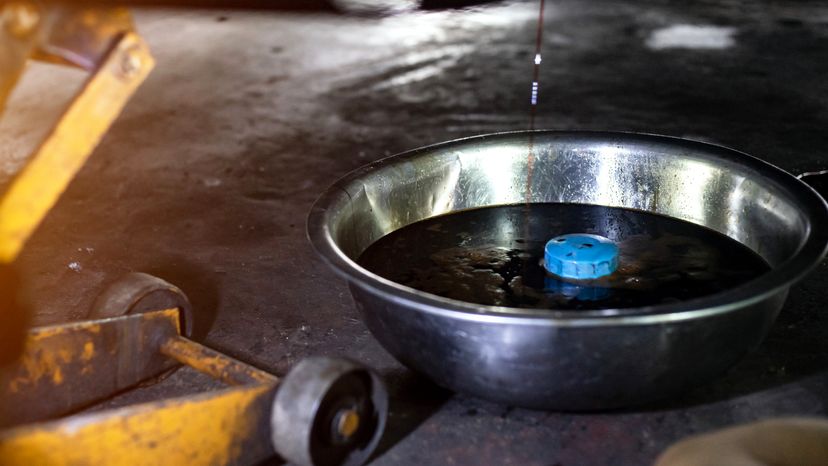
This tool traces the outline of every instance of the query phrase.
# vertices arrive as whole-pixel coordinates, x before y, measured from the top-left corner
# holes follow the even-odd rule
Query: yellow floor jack
[[[0,110],[30,58],[81,67],[91,74],[58,123],[0,197],[0,274],[5,283],[0,303],[4,307],[0,330],[0,465],[194,465],[255,464],[275,456],[299,465],[357,465],[367,460],[382,436],[388,409],[386,388],[375,374],[352,361],[312,357],[298,363],[283,380],[190,340],[192,317],[190,302],[180,289],[156,277],[139,273],[127,274],[98,295],[87,321],[26,329],[27,311],[16,300],[14,263],[22,247],[83,164],[130,97],[153,68],[153,59],[143,40],[134,32],[129,14],[121,8],[98,9],[32,2],[0,2]],[[219,390],[101,411],[78,412],[136,385],[152,380],[184,364],[227,384]]]

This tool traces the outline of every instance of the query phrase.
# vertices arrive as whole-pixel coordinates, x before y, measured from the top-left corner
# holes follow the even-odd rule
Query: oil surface
[[[486,305],[567,310],[627,308],[676,302],[713,294],[742,284],[771,269],[761,257],[729,237],[691,223],[646,212],[598,206],[550,203],[490,207],[457,212],[420,221],[388,234],[370,246],[358,260],[362,266],[385,278],[419,290],[449,298]],[[608,237],[619,246],[619,268],[611,275],[593,281],[565,282],[547,274],[541,263],[545,243],[553,237],[569,233],[590,233]]]

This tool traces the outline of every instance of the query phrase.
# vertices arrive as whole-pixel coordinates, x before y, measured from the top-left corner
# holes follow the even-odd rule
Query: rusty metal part
[[[39,10],[30,2],[11,2],[0,5],[0,54],[0,110],[1,112],[7,99],[24,69],[28,58],[32,53],[38,37],[36,31],[40,18]]]
[[[276,377],[189,340],[179,335],[179,314],[177,308],[76,323],[37,328],[30,331],[24,355],[16,364],[0,371],[0,377],[7,382],[0,387],[0,426],[40,421],[77,410],[158,375],[179,363],[187,364],[195,369],[231,384],[274,384],[278,381]]]
[[[213,392],[154,402],[97,413],[79,415],[55,421],[16,428],[0,433],[0,464],[7,466],[39,465],[56,466],[85,465],[132,465],[185,464],[189,465],[256,464],[278,453],[297,465],[358,465],[368,458],[382,433],[385,420],[387,399],[381,383],[373,381],[370,390],[347,391],[342,386],[350,387],[349,377],[376,377],[368,371],[347,361],[318,357],[298,366],[285,378],[292,383],[305,383],[310,392],[291,390],[302,386],[277,387],[275,382],[243,385]],[[362,420],[354,419],[356,409],[349,414],[356,425],[349,442],[336,444],[319,434],[337,425],[338,406],[357,403],[367,406],[376,403],[381,409],[373,413],[360,407]],[[285,445],[286,438],[271,438],[273,428],[295,431],[294,441],[313,438],[315,451],[296,457],[286,456],[285,451],[298,451],[309,444]],[[280,404],[288,404],[290,415],[278,411]]]
[[[388,406],[387,394],[382,383],[375,374],[348,360],[325,358],[309,358],[300,362],[282,380],[274,401],[271,425],[273,446],[282,457],[295,464],[322,464],[355,465],[362,464],[371,454],[379,441],[384,428]]]
[[[148,74],[153,65],[153,60],[142,40],[134,33],[127,33],[118,42],[106,58],[99,71],[91,77],[52,132],[38,149],[27,165],[19,172],[0,202],[0,262],[8,263],[14,260],[26,241],[83,164],[132,94]],[[122,63],[133,55],[140,57],[141,68],[130,76],[122,74]]]
[[[176,309],[108,319],[36,328],[29,332],[23,356],[14,364],[0,370],[0,380],[5,381],[0,387],[0,426],[39,421],[71,412],[105,398],[169,369],[175,363],[159,352],[162,343],[178,336],[178,314]]]
[[[272,375],[180,336],[178,309],[136,313],[79,323],[38,328],[30,331],[25,354],[17,365],[4,369],[0,377],[8,383],[0,388],[0,426],[16,426],[0,432],[0,464],[6,465],[233,464],[255,464],[277,453],[301,465],[359,465],[371,454],[381,436],[387,413],[387,393],[376,375],[350,361],[326,358],[306,359],[288,374],[283,385]],[[97,413],[81,414],[49,422],[45,419],[73,411],[158,375],[179,362],[234,386],[230,389],[153,402]]]
[[[270,411],[277,378],[179,336],[177,309],[169,309],[72,324],[38,328],[30,332],[26,355],[17,367],[4,373],[8,382],[1,395],[4,420],[23,424],[76,409],[156,375],[177,362],[184,362],[201,371],[243,384],[227,390],[143,404],[104,412],[73,416],[65,419],[13,428],[0,433],[0,465],[25,464],[253,464],[274,454],[269,437]],[[124,456],[125,450],[141,454]]]
[[[143,404],[104,412],[81,415],[46,423],[14,429],[0,433],[0,463],[6,466],[41,465],[148,465],[195,465],[254,464],[274,455],[268,437],[269,406],[272,402],[275,385],[258,385],[234,387],[229,389]]]
[[[131,33],[134,28],[131,16],[126,8],[96,8],[85,6],[49,5],[46,11],[49,26],[42,29],[42,35],[33,54],[32,58],[39,60],[76,66],[91,72],[98,70],[108,58],[110,52],[124,34]],[[141,54],[127,52],[123,55],[125,59],[137,57]]]
[[[126,9],[119,7],[94,8],[90,7],[27,1],[0,2],[0,88],[0,110],[23,71],[28,58],[76,66],[91,72],[98,70],[107,58],[114,45],[126,34],[134,30],[130,14]],[[138,54],[126,54],[131,58]]]
[[[0,262],[6,270],[14,270],[12,265],[20,250],[91,153],[129,98],[151,70],[154,62],[142,40],[132,32],[132,21],[127,11],[121,8],[92,9],[30,1],[0,2],[0,112],[30,58],[75,65],[93,73],[62,117],[0,198]],[[4,297],[3,308],[5,324],[0,332],[0,366],[8,364],[20,356],[29,314],[26,304],[18,299],[19,288],[11,283],[0,283]]]
[[[36,34],[21,34],[27,27],[31,27],[34,7],[29,3],[8,3],[0,5],[0,66],[0,116],[6,101],[25,67],[26,62],[34,47]],[[18,277],[13,264],[0,262],[0,307],[3,313],[3,324],[0,328],[0,368],[16,360],[22,353],[25,334],[30,318],[30,313],[25,303],[20,298]]]
[[[185,337],[192,334],[193,323],[192,306],[186,295],[177,287],[157,277],[145,273],[133,272],[124,275],[107,287],[95,300],[88,314],[89,319],[98,319],[140,313],[159,309],[178,308],[181,321],[180,326]]]
[[[25,329],[29,327],[30,315],[26,302],[22,299],[19,292],[21,284],[19,275],[14,264],[0,264],[0,310],[3,314],[2,323],[0,327],[0,368],[17,360],[23,351],[25,340]]]
[[[183,337],[167,339],[161,346],[160,351],[167,356],[193,368],[231,385],[260,384],[275,384],[278,380],[275,376],[257,369]]]

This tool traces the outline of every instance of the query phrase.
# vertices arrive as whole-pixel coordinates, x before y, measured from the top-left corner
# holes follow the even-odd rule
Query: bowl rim
[[[676,137],[642,133],[606,131],[587,131],[533,130],[501,132],[467,137],[425,146],[386,157],[358,168],[339,178],[318,197],[308,215],[306,227],[309,241],[322,260],[352,285],[391,301],[432,314],[470,321],[566,327],[656,324],[701,318],[726,313],[753,305],[787,292],[788,288],[819,264],[828,251],[828,203],[811,187],[784,170],[746,153],[720,145]],[[676,303],[630,308],[593,310],[562,310],[518,308],[477,304],[439,296],[396,283],[367,270],[348,257],[335,243],[327,226],[328,206],[344,192],[349,183],[384,166],[417,157],[422,153],[435,151],[484,140],[513,138],[522,135],[536,135],[578,139],[589,138],[598,141],[653,143],[674,146],[678,149],[693,149],[714,157],[746,166],[794,195],[798,206],[810,223],[805,239],[793,255],[766,273],[730,290]]]

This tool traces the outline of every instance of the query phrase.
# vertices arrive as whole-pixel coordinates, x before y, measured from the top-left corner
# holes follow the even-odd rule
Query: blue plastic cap
[[[559,277],[580,280],[594,279],[612,274],[618,267],[618,247],[610,240],[601,236],[589,234],[568,234],[556,237],[547,242],[544,251],[544,267],[550,273]]]

